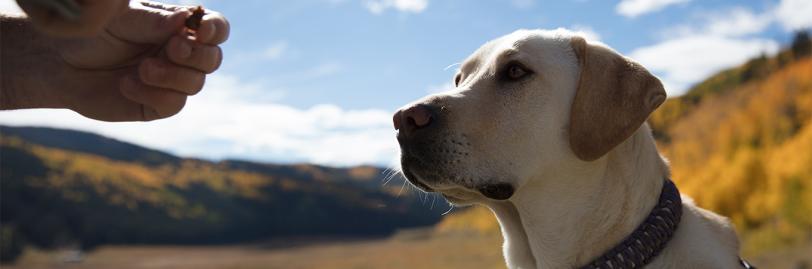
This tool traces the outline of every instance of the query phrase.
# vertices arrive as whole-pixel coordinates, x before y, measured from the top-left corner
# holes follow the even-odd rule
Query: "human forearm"
[[[49,87],[49,82],[60,73],[55,69],[59,66],[58,55],[54,49],[50,39],[34,30],[30,22],[22,17],[0,17],[0,110],[31,108],[65,108],[57,89]]]
[[[169,117],[179,112],[185,104],[188,97],[194,95],[202,89],[206,75],[216,70],[222,59],[222,52],[219,45],[227,39],[230,27],[226,19],[218,13],[206,10],[193,37],[183,33],[184,22],[192,15],[188,7],[145,1],[122,1],[131,4],[120,13],[112,12],[116,14],[100,33],[91,37],[56,37],[36,31],[32,23],[19,18],[5,18],[0,21],[0,109],[41,108],[67,108],[87,117],[105,121],[146,121]],[[88,0],[80,2],[87,4],[115,0]]]

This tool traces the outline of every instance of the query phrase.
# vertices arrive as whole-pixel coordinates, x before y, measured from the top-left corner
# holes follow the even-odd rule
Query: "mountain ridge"
[[[425,196],[401,195],[400,184],[384,185],[388,176],[397,182],[403,179],[380,168],[369,166],[338,168],[300,164],[294,165],[267,164],[230,160],[214,162],[177,156],[88,133],[61,129],[0,126],[0,186],[3,190],[0,219],[0,234],[3,238],[1,255],[4,261],[12,261],[26,245],[47,248],[74,245],[87,249],[106,244],[203,244],[240,242],[292,236],[334,235],[383,236],[403,228],[431,225],[439,221],[443,209],[426,205]],[[73,137],[81,137],[79,145],[71,143]],[[84,148],[89,145],[103,145],[97,148]]]

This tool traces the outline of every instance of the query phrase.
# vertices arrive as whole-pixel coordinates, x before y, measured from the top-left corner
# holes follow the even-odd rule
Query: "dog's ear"
[[[586,161],[591,161],[599,158],[633,134],[643,123],[653,111],[665,101],[666,96],[662,83],[639,64],[622,56],[607,47],[588,44],[583,38],[573,37],[571,44],[578,58],[580,67],[580,76],[576,94],[571,109],[569,134],[571,147],[577,157]]]

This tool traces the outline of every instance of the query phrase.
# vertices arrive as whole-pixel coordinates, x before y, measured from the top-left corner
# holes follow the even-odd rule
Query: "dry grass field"
[[[344,240],[311,245],[305,244],[290,245],[284,242],[230,246],[117,246],[103,247],[91,253],[80,263],[62,263],[65,252],[55,252],[29,251],[13,266],[3,266],[4,269],[109,269],[155,269],[162,268],[185,269],[248,269],[283,268],[287,269],[324,268],[355,268],[362,269],[389,268],[393,269],[406,268],[503,268],[500,247],[501,239],[496,236],[445,236],[441,238],[428,238],[426,232],[412,232],[387,239],[355,240]]]
[[[419,268],[424,269],[441,268],[445,269],[462,268],[504,268],[500,251],[501,240],[498,235],[457,234],[453,235],[432,236],[426,231],[413,231],[385,239],[347,240],[333,240],[316,244],[302,243],[309,240],[289,240],[265,244],[252,244],[228,246],[111,246],[101,248],[91,253],[80,263],[63,263],[65,252],[28,251],[14,266],[3,266],[4,269],[156,269],[162,268],[185,269],[251,269],[282,268],[289,269],[322,268],[392,269]],[[812,263],[812,244],[799,248],[777,251],[749,259],[761,268],[772,269],[808,269]]]

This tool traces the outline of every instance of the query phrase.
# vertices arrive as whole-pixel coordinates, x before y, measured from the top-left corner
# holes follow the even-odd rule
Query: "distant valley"
[[[448,209],[443,200],[410,190],[411,186],[403,186],[403,178],[381,168],[367,166],[335,168],[304,164],[294,165],[280,165],[231,160],[217,162],[180,158],[169,154],[85,132],[46,128],[0,126],[0,187],[2,191],[2,258],[8,261],[20,254],[24,246],[47,248],[70,246],[87,249],[107,244],[211,244],[243,242],[295,236],[384,236],[403,228],[431,225],[440,221],[442,212]]]

